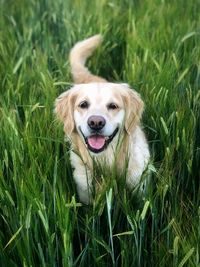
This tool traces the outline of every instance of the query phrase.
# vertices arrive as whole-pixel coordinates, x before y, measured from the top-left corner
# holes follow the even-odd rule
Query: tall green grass
[[[48,1],[2,0],[0,11],[0,143],[0,266],[6,267],[33,266],[189,266],[199,266],[200,222],[200,192],[199,188],[200,170],[200,33],[200,1],[183,1],[148,0],[122,1],[83,1],[79,0],[71,1]],[[96,194],[94,202],[91,206],[85,206],[79,203],[72,177],[72,171],[69,158],[69,145],[64,142],[62,127],[55,120],[53,112],[54,100],[62,92],[70,87],[71,80],[68,61],[68,52],[75,42],[97,33],[103,33],[105,42],[88,64],[92,70],[110,80],[127,82],[141,94],[145,104],[143,123],[151,151],[152,160],[142,179],[149,180],[145,194],[141,197],[136,190],[132,193],[126,191],[115,170],[100,169],[101,177],[99,184],[101,191]]]

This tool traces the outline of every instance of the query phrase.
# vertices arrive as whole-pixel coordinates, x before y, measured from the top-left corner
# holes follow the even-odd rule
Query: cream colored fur
[[[70,58],[71,70],[74,81],[76,83],[81,84],[79,83],[99,82],[106,82],[106,80],[100,77],[94,75],[90,73],[90,72],[85,66],[86,61],[89,56],[91,56],[92,52],[97,48],[102,41],[102,39],[101,35],[96,35],[83,41],[77,43],[72,49],[70,53]]]
[[[67,137],[71,142],[72,146],[71,155],[71,162],[74,169],[74,178],[77,185],[78,194],[81,201],[87,204],[92,202],[92,182],[95,177],[93,177],[93,160],[98,160],[98,162],[112,166],[116,159],[119,171],[122,172],[128,158],[128,166],[126,183],[129,188],[133,188],[138,183],[143,172],[147,165],[149,158],[149,152],[148,145],[143,132],[140,126],[140,121],[143,109],[143,102],[138,94],[126,84],[109,83],[103,78],[93,75],[85,66],[86,61],[96,47],[100,44],[102,39],[100,35],[96,35],[92,37],[76,44],[71,51],[70,56],[70,61],[72,73],[75,84],[72,88],[59,96],[56,101],[55,112],[64,125],[64,131]],[[83,135],[87,136],[89,131],[87,123],[88,118],[93,115],[98,115],[103,116],[106,120],[106,124],[103,130],[105,136],[110,136],[117,126],[119,130],[116,135],[105,150],[99,153],[94,153],[89,150],[87,145],[84,140]],[[80,109],[80,102],[86,99],[91,105],[86,109]],[[115,110],[109,110],[106,105],[113,101],[116,103],[118,108]]]

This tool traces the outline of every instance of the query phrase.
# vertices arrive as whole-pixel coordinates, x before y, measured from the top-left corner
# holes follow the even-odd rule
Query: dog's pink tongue
[[[92,136],[88,138],[88,142],[91,147],[98,150],[102,148],[105,144],[105,137],[97,135],[96,136]]]

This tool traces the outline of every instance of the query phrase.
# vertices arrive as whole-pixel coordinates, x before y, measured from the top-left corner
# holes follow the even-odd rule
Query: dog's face
[[[78,133],[89,150],[94,153],[99,153],[105,150],[112,143],[116,136],[125,131],[130,134],[138,123],[142,113],[143,107],[143,103],[139,95],[125,84],[103,83],[91,83],[87,84],[82,84],[76,85],[71,89],[60,95],[57,100],[55,110],[59,117],[64,122],[64,131],[69,136],[76,132]]]

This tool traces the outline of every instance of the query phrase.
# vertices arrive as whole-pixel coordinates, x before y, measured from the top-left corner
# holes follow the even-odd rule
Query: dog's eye
[[[86,101],[82,101],[79,105],[80,108],[83,109],[87,109],[89,107],[89,103]]]
[[[118,109],[118,105],[114,103],[111,103],[107,105],[107,108],[111,110],[113,110]]]

